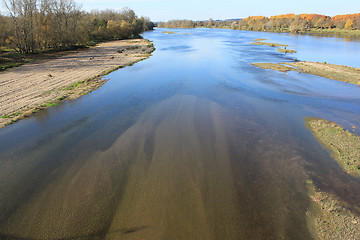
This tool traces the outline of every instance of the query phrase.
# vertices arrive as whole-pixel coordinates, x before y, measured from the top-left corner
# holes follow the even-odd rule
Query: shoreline
[[[313,135],[321,144],[327,150],[331,151],[331,156],[339,165],[345,172],[356,177],[360,177],[360,159],[357,158],[360,156],[360,136],[359,136],[344,129],[339,125],[334,122],[331,122],[324,119],[311,117],[307,117],[304,121],[305,121],[305,125]]]
[[[261,32],[278,33],[284,33],[296,35],[307,35],[311,36],[328,37],[332,37],[350,39],[360,39],[360,30],[354,30],[338,29],[334,30],[324,29],[312,29],[304,30],[296,32],[297,31],[281,30],[252,30],[243,28],[239,29],[234,29],[230,27],[209,27],[198,26],[194,27],[157,27],[155,28],[168,29],[194,29],[198,28],[219,29],[227,29],[237,31],[241,31],[258,32],[263,33]]]
[[[323,240],[352,239],[360,239],[360,230],[359,225],[360,221],[360,217],[354,214],[350,209],[347,204],[338,199],[335,195],[316,188],[312,181],[308,179],[307,183],[308,193],[311,200],[311,204],[306,214],[307,226],[314,239]]]
[[[341,81],[347,83],[349,83],[360,86],[360,68],[355,68],[347,66],[331,64],[325,62],[321,63],[317,62],[295,61],[293,62],[269,63],[252,63],[251,65],[264,69],[274,70],[281,72],[295,71],[296,72],[309,74],[322,77],[333,80]]]
[[[312,204],[306,215],[309,227],[315,239],[360,239],[360,230],[359,225],[360,221],[360,217],[351,211],[349,205],[339,199],[336,195],[317,189],[311,180],[307,180],[307,185]],[[331,152],[331,156],[346,173],[355,177],[360,177],[360,162],[358,158],[360,151],[360,136],[347,131],[337,124],[320,118],[308,117],[304,119],[305,125],[317,140],[323,147]]]
[[[37,112],[50,107],[55,106],[65,100],[73,100],[89,93],[99,88],[107,82],[103,77],[114,71],[127,66],[130,66],[138,62],[149,58],[155,49],[153,45],[149,40],[141,39],[135,39],[131,40],[121,40],[101,43],[92,48],[71,54],[67,54],[58,58],[46,60],[41,60],[33,63],[29,63],[1,72],[0,88],[0,129],[11,124],[28,117]]]

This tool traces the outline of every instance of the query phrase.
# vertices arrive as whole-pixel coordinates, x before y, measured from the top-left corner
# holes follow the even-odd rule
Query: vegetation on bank
[[[287,14],[268,17],[262,16],[252,16],[244,19],[230,20],[219,20],[215,21],[212,19],[205,21],[177,20],[173,20],[166,22],[161,22],[156,26],[163,28],[193,28],[197,27],[220,28],[227,28],[237,30],[266,31],[283,32],[289,32],[302,34],[304,33],[333,35],[350,37],[355,38],[360,37],[360,13],[356,14],[340,15],[332,17],[316,14],[301,14],[297,15],[293,14]]]
[[[311,180],[307,180],[307,185],[312,203],[310,208],[306,214],[308,227],[314,239],[323,240],[353,239],[360,239],[360,228],[358,227],[360,222],[360,217],[354,214],[349,208],[347,204],[340,200],[333,194],[321,191],[317,189]]]
[[[19,66],[26,63],[34,62],[38,60],[51,59],[55,58],[81,50],[88,48],[89,46],[80,45],[78,46],[73,46],[65,49],[65,48],[57,50],[55,49],[51,49],[40,51],[35,52],[37,53],[29,53],[29,54],[17,52],[11,49],[2,49],[2,51],[0,51],[0,72],[10,68]]]
[[[102,11],[94,11],[88,12],[82,11],[78,4],[72,0],[4,0],[5,6],[8,12],[7,16],[0,16],[0,49],[12,49],[20,53],[26,54],[53,50],[57,51],[69,49],[80,46],[93,45],[98,42],[105,41],[134,38],[138,38],[140,33],[144,31],[153,29],[153,24],[148,18],[142,17],[137,17],[134,11],[126,8],[121,11],[106,10]]]
[[[333,194],[316,189],[311,180],[307,181],[309,192],[312,201],[312,205],[307,214],[308,225],[315,239],[360,239],[360,228],[358,227],[360,222],[360,217],[354,214],[346,203],[340,200]],[[350,174],[355,176],[360,177],[360,136],[351,133],[334,122],[330,122],[324,119],[308,117],[305,121],[306,126],[324,147],[332,152],[332,156],[345,171]]]
[[[269,43],[265,42],[255,41],[256,42],[252,42],[251,44],[256,45],[261,45],[273,47],[287,47],[288,45],[281,44],[275,43]]]
[[[327,121],[327,120],[316,118],[309,118],[311,117],[305,119],[306,125],[307,127],[314,135],[325,148],[331,150],[334,158],[345,171],[350,174],[360,177],[360,136],[354,134],[344,129],[336,123]]]
[[[278,48],[277,51],[283,53],[296,53],[296,50],[287,49],[286,47],[284,48]]]
[[[295,61],[297,62],[275,63],[253,63],[252,65],[265,69],[269,69],[283,72],[292,71],[296,71],[301,73],[305,73],[314,75],[330,79],[358,85],[360,85],[360,68],[354,68],[346,66],[331,64],[325,63],[313,62]]]

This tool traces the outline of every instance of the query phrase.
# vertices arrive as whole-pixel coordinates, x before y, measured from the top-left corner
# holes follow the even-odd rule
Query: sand
[[[80,51],[60,57],[55,59],[39,61],[34,63],[28,64],[0,73],[0,128],[29,115],[34,112],[52,105],[51,103],[60,101],[67,98],[72,99],[83,95],[97,88],[103,84],[105,80],[99,80],[99,76],[102,76],[117,68],[129,65],[148,57],[154,49],[151,43],[148,40],[138,39],[136,40],[127,40],[113,41],[99,44],[92,48]],[[80,84],[80,93],[70,86],[76,83],[84,81],[87,84]]]
[[[355,68],[347,66],[337,65],[333,64],[329,64],[325,62],[321,63],[317,62],[308,62],[303,61],[299,62],[294,62],[272,63],[252,63],[252,65],[265,69],[269,69],[283,72],[292,71],[296,71],[301,73],[305,73],[314,75],[330,79],[358,85],[360,85],[360,68]]]

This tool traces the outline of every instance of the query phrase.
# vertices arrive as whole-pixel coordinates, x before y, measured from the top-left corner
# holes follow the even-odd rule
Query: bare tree
[[[13,28],[14,37],[9,39],[16,47],[16,50],[22,53],[29,53],[34,51],[36,43],[35,38],[36,38],[35,25],[36,21],[37,1],[35,0],[3,0],[4,4],[7,9],[9,14],[12,18],[14,29]]]

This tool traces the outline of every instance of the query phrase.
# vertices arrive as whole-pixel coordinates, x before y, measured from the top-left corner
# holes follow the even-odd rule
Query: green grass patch
[[[79,81],[75,82],[75,83],[68,86],[62,89],[65,90],[71,90],[77,87],[85,82],[86,81]]]
[[[43,103],[42,107],[47,107],[45,108],[50,107],[51,107],[59,105],[58,103],[54,102],[48,102],[44,104]]]
[[[62,96],[56,99],[59,101],[64,101],[62,100],[66,99],[66,96]]]
[[[324,119],[314,118],[309,117],[305,119],[305,123],[307,127],[324,147],[332,152],[332,156],[347,173],[360,177],[360,136],[354,134],[344,129],[336,123],[328,121]]]

